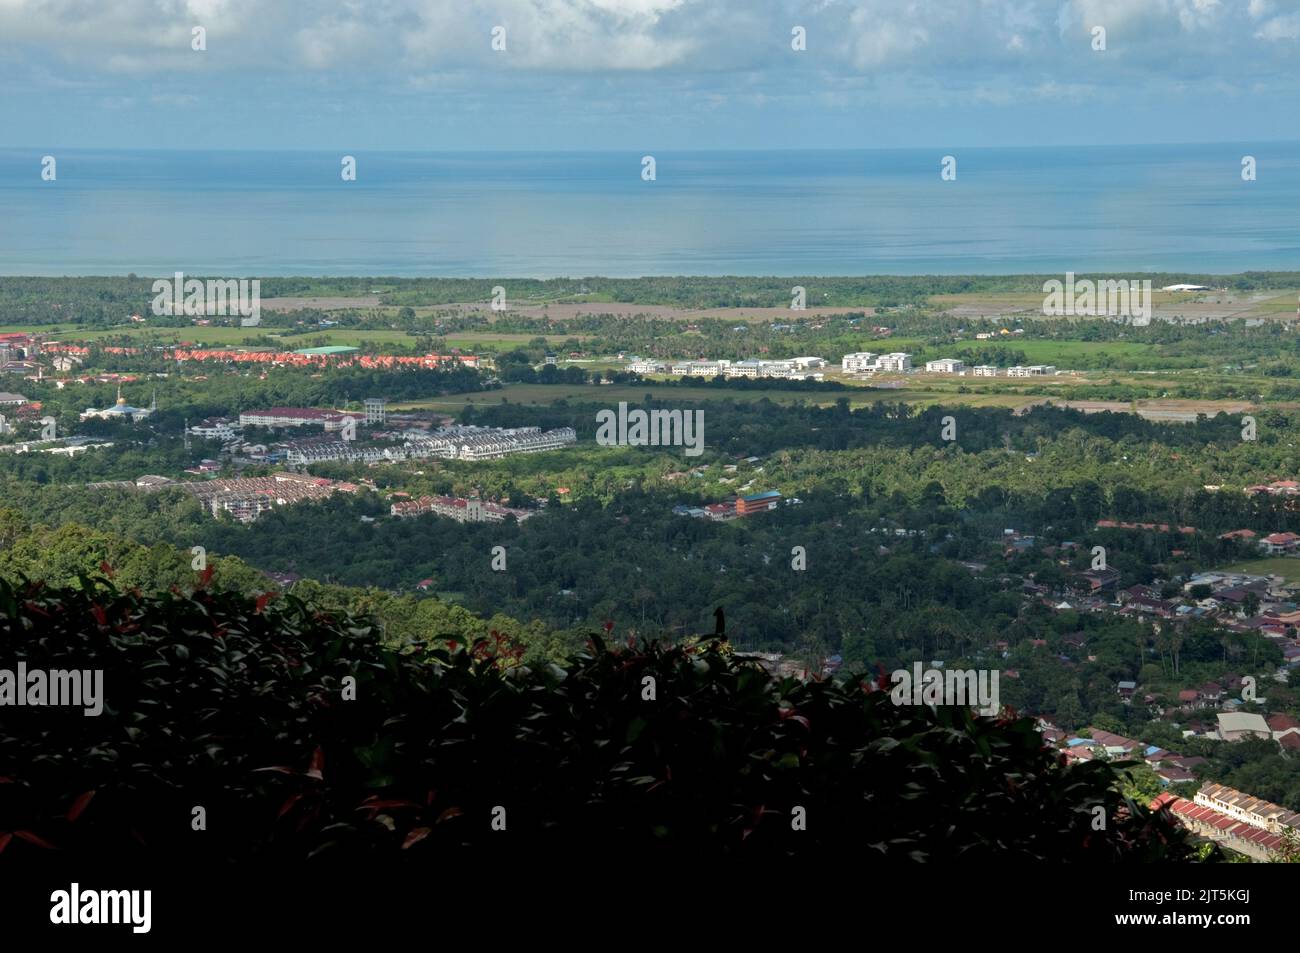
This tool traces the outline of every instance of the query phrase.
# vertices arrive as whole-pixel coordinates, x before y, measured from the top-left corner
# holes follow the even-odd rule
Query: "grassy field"
[[[1285,557],[1273,557],[1244,561],[1223,567],[1219,567],[1219,571],[1253,574],[1258,575],[1276,575],[1284,577],[1288,583],[1300,583],[1300,559]]]
[[[678,399],[684,402],[695,402],[725,400],[756,401],[766,398],[776,403],[803,403],[831,406],[840,398],[847,398],[853,407],[882,401],[911,403],[925,405],[940,403],[979,406],[1019,407],[1032,402],[1037,398],[1014,394],[979,393],[959,394],[929,390],[852,388],[842,392],[803,392],[776,390],[732,390],[703,387],[676,387],[648,381],[640,384],[598,386],[578,385],[508,384],[499,390],[469,395],[462,394],[390,405],[393,410],[432,409],[448,413],[458,411],[466,405],[497,405],[504,401],[515,404],[544,406],[562,399],[575,403],[590,403],[608,406],[623,401],[638,405],[647,393],[653,393],[657,399]]]

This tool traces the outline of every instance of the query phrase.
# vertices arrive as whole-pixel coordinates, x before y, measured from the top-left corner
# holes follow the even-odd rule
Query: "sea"
[[[356,180],[344,180],[344,153],[248,151],[56,150],[0,147],[0,275],[285,276],[629,277],[670,275],[807,276],[899,274],[1230,273],[1253,270],[1300,270],[1300,142],[1226,144],[1013,148],[653,153],[653,179],[644,154],[626,152],[454,153],[354,152]],[[42,178],[46,154],[54,156],[54,179]],[[1243,159],[1254,157],[1254,180],[1243,179]]]

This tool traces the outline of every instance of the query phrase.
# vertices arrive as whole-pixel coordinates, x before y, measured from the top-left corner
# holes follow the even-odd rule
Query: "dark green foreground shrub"
[[[324,617],[291,597],[268,601],[220,591],[139,595],[87,580],[81,590],[0,583],[0,668],[104,669],[105,709],[97,718],[61,708],[0,707],[0,862],[11,866],[50,850],[114,858],[183,856],[205,860],[382,854],[435,860],[464,845],[478,852],[631,856],[833,854],[850,860],[1012,857],[1099,861],[1185,859],[1191,849],[1180,830],[1116,793],[1114,768],[1097,762],[1064,769],[1026,719],[979,719],[966,710],[899,707],[854,683],[774,681],[756,667],[710,648],[606,647],[600,640],[561,667],[504,669],[459,647],[395,652],[383,648],[366,620]],[[195,806],[206,809],[207,830],[191,829]],[[344,676],[356,678],[356,700],[343,700]],[[806,830],[791,829],[797,807],[806,812]],[[654,678],[656,700],[643,700],[646,676]],[[505,830],[493,830],[494,808],[504,808]],[[1105,830],[1093,831],[1096,805],[1104,808]]]

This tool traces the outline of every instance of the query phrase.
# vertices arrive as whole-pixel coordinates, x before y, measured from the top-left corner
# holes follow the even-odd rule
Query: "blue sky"
[[[932,147],[1279,140],[1300,138],[1300,0],[474,0],[0,0],[0,145],[63,148],[515,150]],[[793,27],[805,28],[807,51],[791,50]],[[206,29],[207,51],[190,49],[195,26]],[[492,50],[492,30],[504,26],[506,51]],[[1106,50],[1094,51],[1093,28],[1105,28]]]

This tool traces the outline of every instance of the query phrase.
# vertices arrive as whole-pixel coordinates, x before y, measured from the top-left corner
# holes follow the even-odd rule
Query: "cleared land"
[[[1151,296],[1152,320],[1183,320],[1192,322],[1223,319],[1295,319],[1297,315],[1297,290],[1258,292],[1207,292],[1203,293],[1165,292],[1153,290]],[[1038,318],[1052,321],[1053,316],[1043,315],[1042,310],[1045,295],[1040,292],[974,292],[961,294],[931,296],[929,302],[955,315],[982,318],[1006,316],[1027,319]]]

